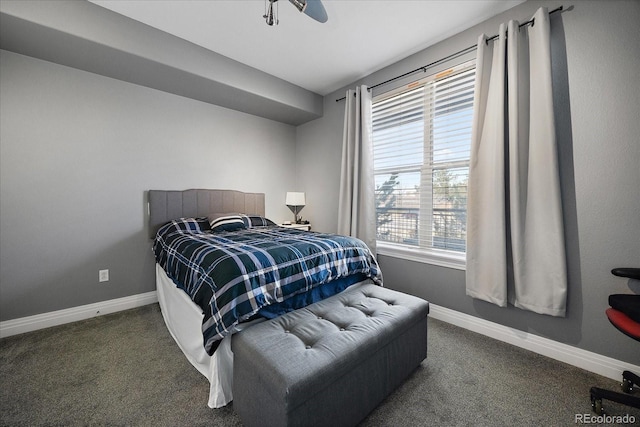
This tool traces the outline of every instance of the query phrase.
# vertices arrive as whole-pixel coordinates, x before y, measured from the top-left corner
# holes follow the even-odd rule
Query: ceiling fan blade
[[[305,9],[303,13],[307,15],[317,21],[323,23],[327,22],[328,16],[324,7],[321,0],[307,0],[307,4]]]
[[[324,7],[321,0],[288,0],[302,12],[308,16],[319,22],[324,23],[328,21],[328,16]]]

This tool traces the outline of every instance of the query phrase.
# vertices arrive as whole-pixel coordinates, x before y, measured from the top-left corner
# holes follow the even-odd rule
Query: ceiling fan
[[[326,11],[320,0],[289,0],[289,2],[295,6],[298,10],[317,21],[322,23],[327,22],[328,18]],[[265,15],[263,16],[268,26],[278,25],[279,21],[277,17],[277,7],[274,12],[274,4],[279,0],[265,0]],[[266,5],[266,1],[268,1],[268,6]]]

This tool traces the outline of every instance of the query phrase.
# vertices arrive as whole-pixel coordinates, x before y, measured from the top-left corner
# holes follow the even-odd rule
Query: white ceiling
[[[328,23],[321,24],[302,14],[286,0],[277,1],[279,25],[270,27],[264,22],[265,0],[89,0],[96,4],[201,46],[319,94],[325,95],[380,69],[500,13],[526,0],[323,0],[329,18]]]

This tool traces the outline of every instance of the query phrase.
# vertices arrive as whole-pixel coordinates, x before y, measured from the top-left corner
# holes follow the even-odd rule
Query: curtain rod
[[[462,55],[471,51],[477,48],[477,44],[475,44],[457,52],[426,65],[379,83],[368,88],[369,91],[375,88],[421,71],[426,72],[428,68],[435,66],[441,63]],[[534,24],[534,18],[519,25],[519,29],[525,26]],[[563,11],[563,6],[560,6],[548,13],[550,15],[554,13]],[[499,37],[499,35],[495,35],[486,39],[486,43],[494,40]],[[346,96],[335,100],[338,102],[346,99]],[[571,10],[574,6],[570,6],[567,10]]]

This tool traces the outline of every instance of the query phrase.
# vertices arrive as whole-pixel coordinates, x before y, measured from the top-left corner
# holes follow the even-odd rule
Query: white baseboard
[[[522,331],[436,305],[430,303],[430,317],[440,320],[525,349],[615,380],[620,380],[622,371],[627,370],[640,372],[640,366],[635,365],[591,352]],[[158,302],[156,291],[146,293],[32,316],[0,322],[0,338],[33,331],[138,307]]]
[[[154,303],[158,301],[156,291],[152,291],[143,294],[139,294],[121,298],[51,312],[0,322],[0,338],[28,332],[77,321],[112,313],[142,306]]]
[[[640,366],[635,365],[591,352],[522,331],[432,304],[430,304],[430,317],[455,325],[516,346],[551,358],[603,376],[615,380],[621,380],[621,375],[624,370],[640,372]]]

